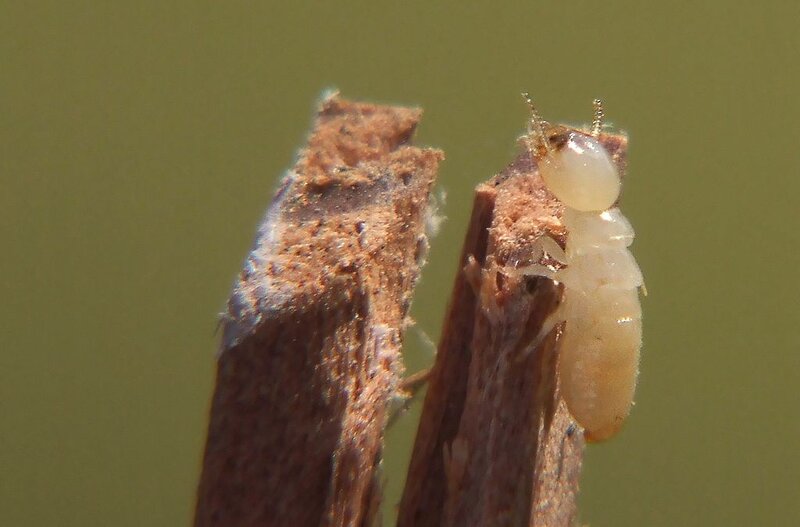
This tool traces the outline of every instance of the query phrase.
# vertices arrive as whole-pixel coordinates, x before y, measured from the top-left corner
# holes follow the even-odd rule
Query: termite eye
[[[581,211],[599,211],[609,209],[619,197],[621,183],[620,178],[610,156],[598,140],[593,137],[575,132],[571,132],[568,139],[561,147],[543,156],[539,164],[540,173],[550,191],[568,207]]]

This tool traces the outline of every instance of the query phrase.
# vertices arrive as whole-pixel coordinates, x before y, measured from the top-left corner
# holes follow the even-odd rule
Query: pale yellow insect
[[[590,133],[550,126],[540,119],[529,97],[523,93],[531,108],[530,147],[538,162],[540,174],[548,188],[565,206],[563,223],[568,233],[564,251],[550,237],[540,238],[537,242],[546,253],[563,263],[564,267],[556,269],[540,265],[532,265],[521,270],[526,274],[543,275],[563,284],[564,296],[558,309],[545,323],[540,336],[544,338],[559,322],[566,321],[559,342],[559,378],[563,397],[573,417],[585,429],[587,439],[595,442],[614,436],[630,412],[637,380],[641,339],[641,309],[637,290],[644,287],[641,271],[629,249],[634,237],[633,227],[615,204],[619,196],[621,184],[620,176],[610,156],[599,141],[603,113],[600,101],[595,100],[595,119]]]

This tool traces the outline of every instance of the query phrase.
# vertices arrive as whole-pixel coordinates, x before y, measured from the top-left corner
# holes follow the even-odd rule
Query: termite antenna
[[[529,148],[531,155],[534,156],[535,152],[539,148],[534,148],[533,140],[530,138],[535,134],[540,146],[543,146],[549,154],[551,151],[551,147],[545,135],[544,130],[543,121],[539,115],[533,102],[528,92],[523,92],[522,95],[529,107],[531,116],[528,126]]]
[[[591,130],[591,135],[594,137],[598,137],[601,131],[604,124],[604,111],[602,101],[599,99],[594,99],[593,102],[594,111],[594,115]]]

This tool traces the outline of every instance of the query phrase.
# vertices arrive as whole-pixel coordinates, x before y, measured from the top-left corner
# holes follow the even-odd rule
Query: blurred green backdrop
[[[0,3],[0,238],[3,244],[0,382],[0,525],[183,525],[190,520],[213,378],[216,320],[276,181],[303,141],[318,94],[335,85],[345,97],[425,107],[417,143],[439,146],[448,154],[439,180],[448,193],[447,222],[435,243],[412,309],[421,329],[437,339],[475,184],[510,162],[527,114],[518,92],[530,89],[546,119],[578,123],[590,120],[592,97],[603,96],[610,121],[631,134],[630,166],[622,208],[639,231],[634,250],[646,274],[645,343],[638,403],[626,429],[615,441],[588,448],[582,487],[581,520],[594,526],[797,525],[800,520],[798,299],[800,156],[799,2],[701,2],[349,2],[15,2]],[[415,410],[389,432],[387,523],[391,523],[415,426]],[[407,364],[414,371],[433,359],[410,333]]]

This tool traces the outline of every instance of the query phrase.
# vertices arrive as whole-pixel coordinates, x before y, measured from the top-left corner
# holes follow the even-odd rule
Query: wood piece
[[[294,168],[286,174],[258,232],[256,242],[236,282],[225,314],[216,383],[195,516],[195,526],[237,525],[316,526],[368,525],[373,519],[380,497],[378,468],[388,405],[397,388],[401,376],[400,346],[412,293],[427,246],[425,229],[429,198],[442,152],[407,145],[421,116],[421,110],[348,102],[335,95],[323,100],[313,131]]]
[[[526,151],[498,175],[477,187],[469,230],[466,237],[437,356],[426,397],[398,517],[399,527],[446,526],[573,526],[584,443],[582,431],[572,419],[558,393],[556,329],[534,350],[532,343],[545,319],[557,305],[561,294],[550,280],[523,276],[514,269],[534,263],[531,246],[540,235],[551,235],[563,246],[565,233],[559,219],[563,208],[539,178],[536,160]],[[625,166],[626,138],[604,133],[601,138],[623,174]]]

